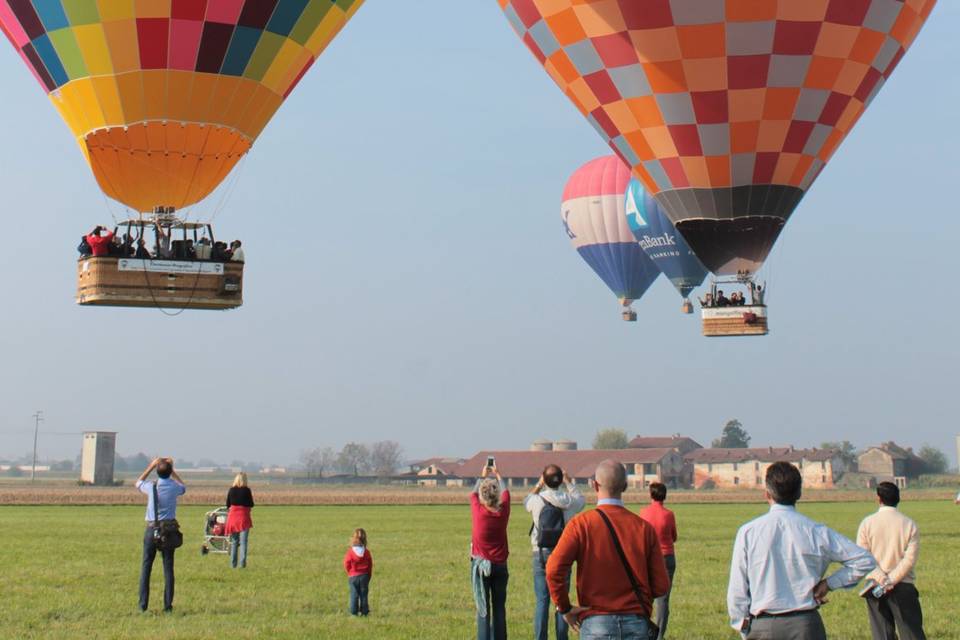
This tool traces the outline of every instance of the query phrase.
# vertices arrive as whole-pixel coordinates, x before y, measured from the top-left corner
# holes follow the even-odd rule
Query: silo
[[[534,441],[530,447],[530,451],[540,451],[540,452],[553,450],[554,447],[552,442],[547,439],[542,438]]]
[[[115,448],[116,432],[96,431],[88,431],[83,433],[83,438],[81,468],[81,482],[96,485],[112,485],[114,477]]]
[[[577,442],[572,440],[566,439],[562,439],[553,442],[553,450],[558,451],[573,451],[577,450]]]

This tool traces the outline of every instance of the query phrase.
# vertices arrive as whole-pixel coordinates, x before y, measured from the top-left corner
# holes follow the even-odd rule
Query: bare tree
[[[331,447],[325,447],[323,448],[314,448],[301,451],[300,456],[300,462],[304,467],[308,478],[321,478],[327,472],[332,470],[337,459],[337,455]]]
[[[398,442],[392,441],[381,441],[372,444],[370,450],[370,467],[377,476],[386,477],[394,474],[400,465],[402,457],[402,449]]]
[[[337,469],[342,473],[358,476],[367,471],[370,465],[370,452],[366,445],[353,442],[346,444],[337,456],[336,465]]]

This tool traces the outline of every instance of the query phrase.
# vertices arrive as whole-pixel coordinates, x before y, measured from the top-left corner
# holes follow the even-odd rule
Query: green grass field
[[[214,638],[229,634],[230,638],[467,639],[474,635],[474,611],[469,587],[467,557],[470,524],[468,507],[441,506],[259,507],[255,510],[248,569],[234,572],[223,555],[200,556],[203,507],[182,507],[178,515],[186,535],[185,546],[177,552],[177,587],[174,614],[158,614],[162,598],[162,568],[158,557],[154,570],[150,613],[142,614],[136,609],[143,509],[131,507],[6,507],[0,507],[0,565],[2,572],[0,635],[4,638]],[[725,595],[730,548],[737,526],[764,510],[760,504],[729,505],[675,505],[681,539],[677,546],[678,570],[672,601],[670,636],[677,639],[738,638],[726,625]],[[904,511],[917,520],[923,537],[917,577],[930,639],[960,638],[960,626],[955,619],[960,569],[960,509],[945,501],[904,504]],[[526,513],[516,505],[512,520],[508,624],[512,638],[532,637],[532,587]],[[371,617],[355,620],[345,612],[347,592],[341,561],[351,530],[359,525],[367,528],[376,565],[371,588]],[[864,605],[854,592],[834,593],[823,613],[831,639],[869,638]],[[870,503],[802,504],[802,511],[852,537],[861,518],[874,510]]]

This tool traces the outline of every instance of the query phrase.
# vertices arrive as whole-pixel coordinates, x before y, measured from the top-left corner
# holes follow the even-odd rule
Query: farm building
[[[889,481],[897,483],[901,487],[906,486],[907,478],[915,478],[923,472],[925,465],[922,459],[915,455],[911,448],[903,448],[890,441],[877,446],[868,447],[858,455],[858,469],[860,473],[874,476],[875,481]]]
[[[80,479],[82,483],[94,485],[112,485],[114,477],[116,432],[100,431],[85,431],[83,435],[81,455],[81,474]]]
[[[440,457],[436,457],[413,462],[409,464],[410,471],[399,477],[403,482],[425,486],[462,485],[462,480],[456,475],[456,471],[463,462],[464,458]]]
[[[691,438],[677,434],[670,436],[637,436],[629,442],[629,447],[642,449],[665,448],[672,448],[682,456],[702,448],[700,444]],[[694,471],[693,464],[685,460],[683,468],[683,478],[679,486],[692,487],[694,480]]]
[[[804,488],[832,488],[835,482],[845,471],[842,461],[836,451],[825,449],[799,449],[789,446],[785,447],[746,448],[708,448],[695,450],[685,455],[685,461],[694,466],[693,488],[760,488],[764,487],[766,468],[776,461],[786,461],[792,463],[802,472]]]
[[[559,449],[549,450],[515,451],[481,451],[465,461],[455,472],[467,483],[473,483],[480,475],[489,455],[494,457],[499,471],[508,487],[520,487],[533,486],[539,479],[545,466],[555,463],[580,482],[592,477],[598,464],[605,459],[615,459],[627,467],[629,485],[642,488],[657,480],[674,488],[683,486],[683,460],[679,453],[669,448],[645,449],[593,450]]]

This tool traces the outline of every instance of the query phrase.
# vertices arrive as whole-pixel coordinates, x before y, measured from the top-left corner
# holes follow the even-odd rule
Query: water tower
[[[81,468],[81,482],[88,484],[109,486],[113,484],[114,470],[116,432],[98,431],[85,431],[83,437]]]
[[[530,447],[530,451],[544,452],[553,450],[553,444],[550,440],[541,438],[534,441]]]
[[[567,439],[563,439],[553,442],[553,451],[573,451],[577,450],[578,446],[576,441],[571,440]]]

